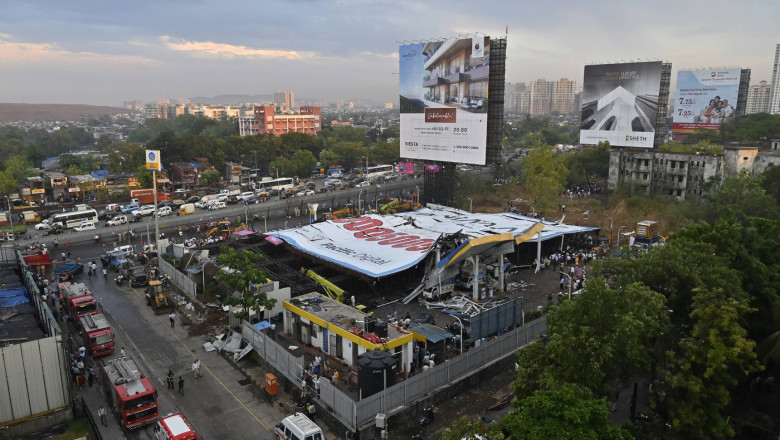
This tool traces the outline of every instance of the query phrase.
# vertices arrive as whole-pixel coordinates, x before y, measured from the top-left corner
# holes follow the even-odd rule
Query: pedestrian
[[[331,381],[334,386],[338,386],[339,384],[339,380],[340,376],[338,370],[334,370],[334,371],[331,377]]]
[[[194,376],[196,379],[200,377],[201,376],[200,371],[200,362],[198,359],[194,359],[196,360],[192,363],[192,369]]]
[[[272,340],[275,340],[276,338],[276,327],[275,323],[272,323],[270,328],[271,330],[271,336]]]
[[[86,348],[83,346],[82,346],[78,348],[78,353],[79,357],[83,359],[85,357],[86,353]]]
[[[98,303],[99,308],[102,313],[104,307],[103,306],[103,299],[104,298],[100,297]]]
[[[91,367],[88,371],[87,380],[88,378],[88,386],[91,387],[93,386],[96,376],[95,370],[92,368]]]
[[[124,347],[121,347],[120,354],[122,358],[125,358],[126,357],[126,353]]]
[[[107,274],[108,272],[106,268],[105,267],[102,269],[102,273],[104,277],[104,280],[107,280]]]
[[[184,379],[180,376],[179,375],[178,384],[179,392],[183,397],[184,393]]]
[[[174,376],[172,370],[169,369],[168,376],[167,374],[166,380],[168,388],[169,389],[173,390],[174,388]]]
[[[54,248],[55,250],[58,249],[58,239],[56,238],[54,238]]]
[[[315,391],[318,397],[320,396],[320,383],[319,376],[315,374],[313,379]]]
[[[68,348],[69,346],[69,352],[72,353],[73,351],[73,347],[74,341],[71,335],[69,334],[67,338]]]
[[[171,312],[173,313],[169,314],[169,318],[171,327],[174,328],[175,324],[175,312]]]
[[[77,382],[77,385],[79,389],[83,390],[85,386],[85,380],[84,375],[80,373],[81,374],[78,374],[76,378]]]
[[[107,426],[106,419],[106,410],[103,405],[101,405],[98,411],[98,415],[103,426]]]

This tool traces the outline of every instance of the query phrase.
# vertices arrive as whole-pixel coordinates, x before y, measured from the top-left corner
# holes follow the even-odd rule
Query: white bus
[[[262,192],[266,192],[270,191],[274,189],[278,190],[283,191],[294,188],[294,182],[293,178],[286,178],[279,178],[270,180],[262,181],[256,183],[256,190],[258,194]]]
[[[83,210],[53,214],[50,220],[50,224],[60,224],[65,229],[76,227],[83,223],[98,223],[98,218],[97,211],[94,209],[87,209]]]
[[[376,180],[380,178],[384,175],[394,172],[394,165],[377,165],[368,167],[366,172],[364,178],[371,181]]]

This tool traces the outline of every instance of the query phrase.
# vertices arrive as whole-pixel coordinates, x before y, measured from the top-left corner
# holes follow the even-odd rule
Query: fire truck
[[[97,304],[95,299],[88,287],[82,283],[78,283],[63,286],[60,283],[61,289],[60,293],[67,306],[67,308],[77,326],[81,324],[81,317],[88,315],[93,315],[98,313]]]
[[[178,413],[172,413],[160,419],[154,429],[156,440],[198,440],[198,436],[183,416]]]
[[[93,315],[85,315],[80,318],[81,327],[84,331],[85,344],[92,357],[98,357],[112,354],[115,350],[112,331],[109,324],[105,316],[101,312]]]
[[[127,357],[108,360],[102,365],[101,372],[104,376],[110,395],[109,402],[119,417],[121,426],[127,429],[132,430],[157,421],[158,411],[157,392],[149,380],[141,371],[133,359]]]

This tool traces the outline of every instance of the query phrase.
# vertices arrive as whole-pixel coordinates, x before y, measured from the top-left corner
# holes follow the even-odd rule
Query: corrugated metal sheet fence
[[[159,267],[161,272],[168,275],[172,283],[192,298],[194,298],[197,292],[197,284],[186,276],[186,275],[175,268],[166,261],[162,259],[159,259]]]

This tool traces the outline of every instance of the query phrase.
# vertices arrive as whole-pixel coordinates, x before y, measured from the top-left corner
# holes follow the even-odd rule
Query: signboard
[[[159,150],[146,150],[146,169],[150,171],[161,171],[161,167],[160,156]]]
[[[440,236],[439,232],[424,230],[412,226],[403,217],[368,215],[357,218],[337,219],[273,233],[273,235],[299,250],[342,267],[377,278],[402,271],[420,262],[432,251],[433,245]]]
[[[439,170],[439,165],[433,164],[426,164],[425,166],[425,170],[431,172],[438,172]]]
[[[673,117],[673,133],[691,133],[698,129],[719,130],[721,123],[735,117],[741,73],[741,68],[726,68],[724,69],[703,69],[678,72],[677,81],[677,89]]]
[[[414,163],[412,162],[399,162],[398,165],[398,173],[403,174],[414,174]]]
[[[472,39],[460,39],[405,45],[399,48],[400,80],[400,154],[402,158],[484,165],[486,160],[488,87],[490,41],[489,37],[479,37]]]
[[[655,125],[661,81],[662,62],[648,62],[585,66],[582,99],[582,121],[580,135],[580,144],[595,145],[605,140],[614,146],[653,148]]]

